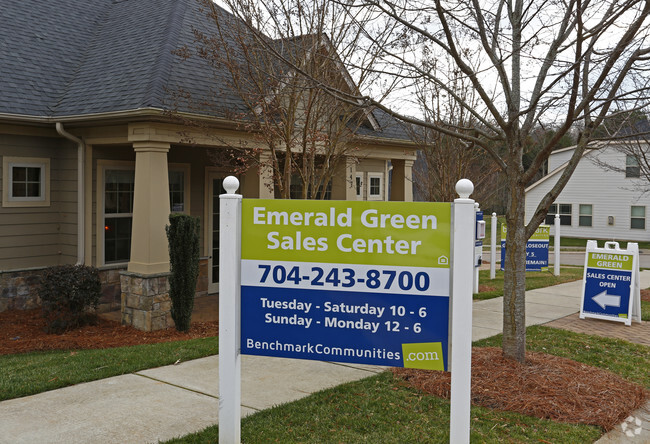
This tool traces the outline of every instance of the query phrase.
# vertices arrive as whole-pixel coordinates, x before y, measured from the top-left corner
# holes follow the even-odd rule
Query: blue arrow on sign
[[[620,307],[621,296],[617,295],[613,295],[607,294],[606,290],[592,297],[592,300],[596,303],[604,310],[607,306],[616,307]]]

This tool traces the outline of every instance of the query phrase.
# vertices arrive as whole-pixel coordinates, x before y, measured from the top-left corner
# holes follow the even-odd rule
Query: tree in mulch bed
[[[620,423],[634,410],[642,406],[648,394],[644,387],[628,381],[610,372],[564,358],[542,353],[528,352],[525,365],[503,357],[501,348],[490,347],[480,347],[472,350],[472,374],[471,395],[473,404],[498,410],[516,412],[531,416],[563,422],[597,425],[608,431]],[[444,398],[450,398],[450,373],[397,368],[392,372],[408,385],[427,393]]]
[[[170,298],[172,303],[171,312],[177,331],[185,332],[189,330],[199,269],[200,231],[200,223],[198,218],[183,214],[176,213],[169,216],[170,224],[166,226],[166,232],[168,237],[171,273],[170,280]]]
[[[50,333],[59,333],[91,323],[96,320],[96,313],[90,310],[96,310],[101,296],[101,285],[98,270],[93,267],[81,265],[60,265],[46,269],[42,276],[39,294],[41,300],[43,316],[46,321],[46,331]]]

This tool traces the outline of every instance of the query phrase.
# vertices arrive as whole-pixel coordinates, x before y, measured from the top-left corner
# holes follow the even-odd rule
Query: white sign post
[[[554,220],[555,235],[554,236],[554,275],[559,277],[560,273],[560,215],[556,213]]]
[[[239,188],[239,181],[234,177],[230,176],[223,180],[223,186],[227,193],[220,195],[220,211],[219,304],[219,444],[238,444],[241,440],[241,387],[240,320],[241,302],[240,293],[241,271],[241,210],[242,196],[234,193]]]
[[[473,271],[473,263],[471,259],[474,249],[474,236],[467,235],[474,232],[474,223],[475,217],[474,200],[469,198],[474,188],[472,182],[466,179],[462,179],[455,185],[459,198],[454,200],[452,219],[453,227],[452,292],[452,305],[451,324],[452,328],[451,371],[450,443],[470,443],[471,371],[472,309],[472,280],[468,279]]]
[[[496,249],[497,241],[496,243],[497,223],[497,216],[495,212],[493,212],[491,222],[491,246],[490,275],[490,279],[495,279],[496,271]]]
[[[308,201],[243,200],[235,191],[240,184],[233,176],[222,182],[228,194],[220,195],[220,232],[219,443],[238,444],[241,436],[241,354],[365,363],[356,358],[395,361],[384,365],[451,370],[451,398],[450,443],[469,443],[470,418],[472,313],[472,274],[474,270],[475,224],[474,201],[468,197],[474,189],[472,183],[464,178],[455,187],[460,197],[452,204],[432,203],[415,206],[391,202],[369,203],[334,201],[327,203]],[[355,304],[357,308],[373,311],[376,322],[347,318],[332,307]],[[389,263],[355,262],[371,248],[385,248]],[[398,269],[397,254],[409,261],[425,261],[421,267],[409,266]],[[280,351],[257,346],[265,341],[283,344]],[[345,350],[361,350],[365,353],[342,354],[338,340],[345,340]],[[381,245],[376,239],[362,239],[368,235],[388,234]],[[397,287],[404,292],[397,303],[390,302]],[[446,294],[436,295],[441,281],[447,281]],[[433,251],[447,252],[437,256],[437,267],[428,256]],[[339,264],[325,261],[328,257],[353,261]],[[378,209],[383,209],[389,215],[380,220]],[[379,223],[392,223],[392,232]],[[367,343],[372,345],[373,354],[366,353]],[[359,335],[346,329],[364,329]],[[405,208],[412,212],[406,215],[398,213]],[[346,299],[340,304],[331,303],[338,298]],[[440,348],[439,352],[429,350],[433,345]],[[368,298],[373,304],[357,302]],[[287,315],[274,315],[278,309]],[[425,256],[415,256],[420,249]],[[333,358],[324,359],[329,352]]]

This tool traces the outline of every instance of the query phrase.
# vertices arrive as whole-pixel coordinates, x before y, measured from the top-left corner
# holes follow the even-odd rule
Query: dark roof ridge
[[[155,75],[150,80],[145,97],[146,102],[144,106],[161,106],[167,85],[172,71],[174,58],[176,57],[172,52],[177,49],[187,9],[187,0],[173,0],[173,5],[172,12],[168,17],[165,27],[167,31],[164,43],[160,45],[159,52],[155,65],[151,70]]]

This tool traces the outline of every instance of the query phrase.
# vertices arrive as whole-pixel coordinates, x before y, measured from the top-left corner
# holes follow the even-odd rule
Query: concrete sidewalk
[[[218,422],[218,355],[163,367],[78,385],[0,403],[0,443],[13,444],[56,443],[63,444],[86,443],[153,443],[196,432]],[[296,400],[323,389],[370,376],[384,370],[368,366],[335,364],[317,361],[296,360],[251,356],[242,356],[242,417],[276,405]]]
[[[526,291],[526,326],[542,324],[555,320],[574,313],[580,310],[580,293],[582,289],[582,281],[575,281],[556,286]],[[473,322],[472,337],[474,341],[502,333],[503,315],[503,297],[473,302]]]
[[[0,443],[14,444],[25,443],[152,443],[198,431],[217,422],[218,416],[218,355],[170,366],[163,367],[78,385],[0,403]],[[247,415],[279,404],[296,400],[320,390],[373,375],[384,370],[378,367],[250,356],[242,356],[242,414]],[[527,325],[542,324],[579,311],[581,281],[526,292]],[[501,333],[502,317],[502,297],[490,300],[475,302],[473,312],[473,340]],[[645,423],[642,435],[628,442],[649,442],[637,440],[650,438],[650,424]],[[642,276],[642,288],[650,287],[650,271],[643,271]]]

